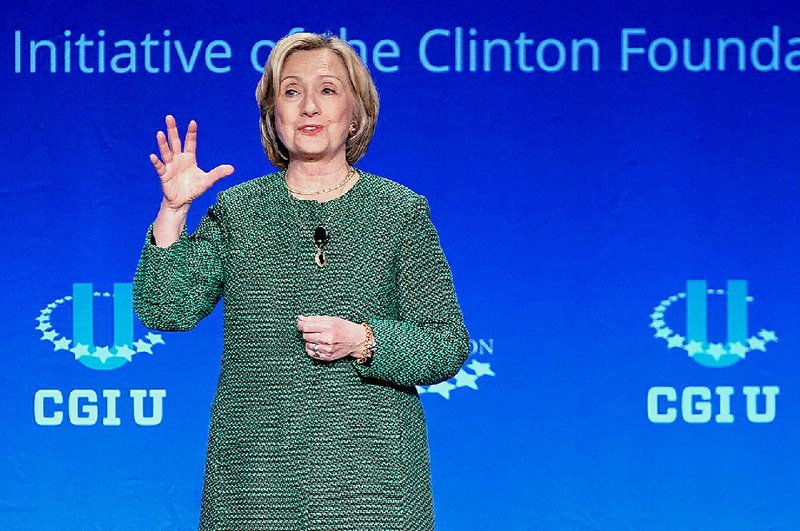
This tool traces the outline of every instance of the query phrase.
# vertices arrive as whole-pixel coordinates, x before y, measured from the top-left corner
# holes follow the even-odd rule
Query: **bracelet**
[[[368,323],[361,323],[365,330],[366,334],[366,338],[361,355],[356,357],[356,362],[362,365],[366,364],[372,359],[373,353],[376,343],[374,333],[371,327]]]

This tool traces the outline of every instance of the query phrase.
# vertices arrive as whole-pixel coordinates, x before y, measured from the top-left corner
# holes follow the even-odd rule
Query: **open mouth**
[[[303,126],[298,129],[302,133],[311,135],[316,134],[322,131],[323,130],[323,126],[319,125],[310,125],[306,126]]]

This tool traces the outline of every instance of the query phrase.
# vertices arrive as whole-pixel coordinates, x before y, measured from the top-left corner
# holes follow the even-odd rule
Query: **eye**
[[[328,87],[326,87],[322,89],[323,94],[336,94],[336,90],[334,88]]]
[[[299,93],[298,92],[296,89],[292,88],[287,88],[286,90],[285,88],[284,95],[287,96],[293,96]]]

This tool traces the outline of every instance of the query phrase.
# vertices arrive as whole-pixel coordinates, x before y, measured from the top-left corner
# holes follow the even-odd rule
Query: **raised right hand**
[[[192,201],[201,195],[207,190],[218,180],[234,172],[234,168],[230,165],[220,165],[208,172],[203,171],[197,166],[196,155],[197,125],[194,120],[190,121],[187,131],[183,151],[175,119],[172,115],[166,115],[167,135],[160,131],[156,134],[161,159],[154,154],[150,154],[150,159],[160,177],[163,194],[162,206],[176,211],[188,207]]]

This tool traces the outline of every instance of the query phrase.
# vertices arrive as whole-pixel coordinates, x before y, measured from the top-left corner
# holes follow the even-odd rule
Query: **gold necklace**
[[[327,217],[324,222],[317,226],[312,236],[312,240],[317,249],[315,253],[315,263],[320,268],[324,267],[327,263],[327,258],[325,254],[325,247],[328,242],[328,232],[326,228],[331,219],[336,203],[332,203],[329,211]],[[295,217],[301,232],[301,236],[304,240],[308,230],[300,218],[298,211],[292,200],[296,199],[291,194],[292,190],[289,187],[284,180]],[[355,172],[355,168],[351,168],[351,171],[347,178],[335,188],[341,187],[350,177]]]
[[[340,188],[346,184],[352,177],[355,173],[355,168],[351,167],[350,166],[350,170],[344,179],[338,184],[330,188],[315,191],[311,192],[305,192],[293,189],[289,187],[288,182],[285,181],[287,190],[292,193],[298,195],[318,195],[336,190]]]

